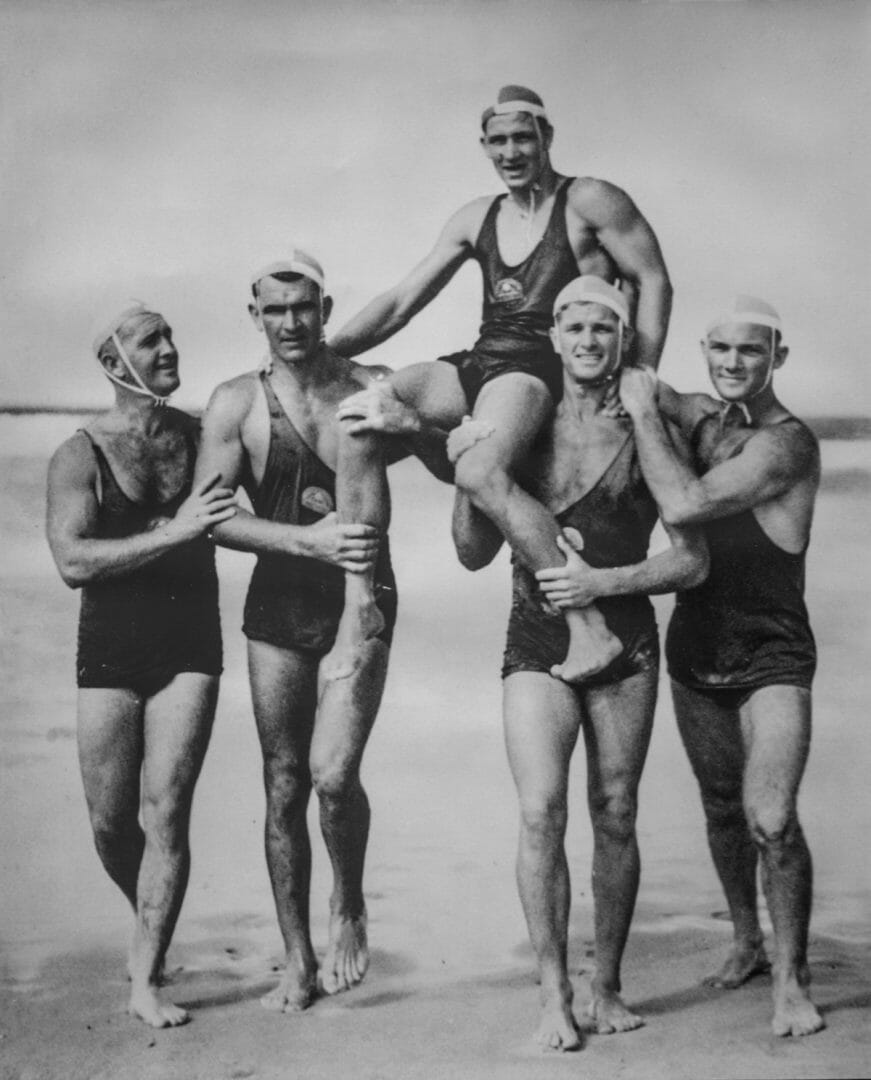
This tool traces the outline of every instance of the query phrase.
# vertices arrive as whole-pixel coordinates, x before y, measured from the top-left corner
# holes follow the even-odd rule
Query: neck
[[[783,407],[776,398],[772,385],[770,384],[753,397],[739,403],[746,408],[754,426],[763,426],[768,420],[785,411]]]
[[[168,407],[156,405],[153,399],[127,391],[122,387],[116,385],[116,402],[115,409],[123,418],[127,428],[138,430],[149,434],[153,434],[167,427],[169,423]]]
[[[564,414],[569,415],[579,420],[589,420],[600,412],[609,386],[614,378],[594,384],[571,379],[568,375],[564,373],[564,393],[559,408]]]
[[[561,177],[554,171],[549,162],[546,162],[538,178],[534,184],[520,189],[513,189],[509,190],[509,196],[523,212],[528,212],[533,208],[537,209],[546,199],[554,193]]]
[[[280,379],[289,379],[302,391],[312,388],[333,380],[335,376],[335,356],[322,341],[311,354],[297,361],[285,361],[270,353],[270,371]]]

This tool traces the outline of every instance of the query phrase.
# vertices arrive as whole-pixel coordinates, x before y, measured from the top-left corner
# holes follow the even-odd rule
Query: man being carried
[[[197,420],[165,404],[179,384],[177,355],[169,326],[160,315],[136,300],[117,306],[95,334],[94,351],[107,377],[115,384],[115,407],[90,421],[55,452],[48,472],[47,536],[61,576],[70,587],[82,589],[77,658],[79,759],[95,843],[103,866],[134,908],[136,922],[128,969],[131,980],[130,1013],[159,1028],[185,1023],[186,1011],[161,999],[158,989],[166,953],[184,896],[190,865],[188,830],[193,792],[211,733],[222,661],[214,552],[204,533],[234,515],[235,499],[213,472],[191,488],[199,434]]]
[[[702,580],[708,567],[704,543],[697,531],[667,527],[671,548],[647,558],[648,543],[658,509],[642,478],[630,422],[602,413],[606,394],[627,352],[631,336],[627,301],[620,291],[596,276],[583,276],[570,283],[555,299],[552,337],[563,363],[564,390],[552,424],[539,435],[522,480],[556,518],[559,526],[576,546],[583,538],[583,559],[560,537],[557,544],[567,557],[566,565],[532,574],[515,557],[513,599],[503,668],[505,741],[522,811],[516,876],[541,979],[541,1020],[535,1038],[545,1048],[568,1050],[580,1047],[566,956],[570,902],[569,873],[564,845],[570,760],[580,731],[584,735],[588,766],[588,800],[595,841],[592,876],[597,961],[589,1013],[601,1034],[632,1030],[644,1023],[621,1000],[620,967],[638,888],[640,865],[635,829],[637,792],[651,732],[656,696],[659,649],[653,609],[647,595],[690,586]],[[565,650],[568,631],[560,612],[595,602],[621,645],[620,657],[580,687],[553,679],[549,672]],[[467,502],[454,518],[455,537],[462,562],[473,570],[491,561],[503,540],[494,526]]]
[[[360,514],[361,502],[384,503],[379,474],[361,469],[353,457],[367,453],[360,433],[385,427],[384,415],[405,402],[423,420],[450,430],[470,411],[478,422],[456,464],[456,485],[497,527],[526,566],[535,572],[560,561],[555,517],[516,483],[516,472],[561,393],[562,371],[547,336],[556,294],[579,273],[595,273],[610,281],[621,277],[637,300],[636,349],[639,362],[656,366],[665,337],[672,293],[656,237],[624,191],[598,179],[563,177],[552,168],[549,153],[553,132],[539,95],[521,86],[506,86],[482,116],[482,146],[508,190],[507,195],[479,198],[461,208],[448,222],[431,253],[398,284],[373,301],[336,334],[331,346],[342,355],[355,356],[387,340],[436,296],[469,258],[480,263],[484,280],[484,309],[480,336],[472,350],[403,368],[378,390],[348,404],[340,416],[351,421],[340,451],[340,474],[354,477],[340,493],[338,511],[345,520],[370,520]],[[580,680],[610,664],[620,647],[595,608],[566,611],[571,646],[556,674],[568,681]],[[356,626],[378,625],[351,610],[346,617]],[[354,645],[354,633],[340,638]]]
[[[244,622],[253,705],[263,757],[267,804],[265,837],[267,861],[286,954],[286,968],[277,988],[262,1000],[267,1008],[290,1012],[308,1007],[316,997],[318,968],[309,929],[310,844],[305,815],[313,786],[319,798],[321,827],[334,874],[328,947],[321,974],[322,989],[331,994],[361,981],[368,964],[363,868],[369,827],[369,804],[359,776],[361,759],[381,699],[396,611],[395,585],[384,533],[386,522],[338,524],[334,510],[338,403],[368,384],[372,371],[336,355],[322,343],[323,328],[331,309],[319,263],[296,248],[288,257],[263,267],[251,279],[250,315],[269,345],[266,367],[237,377],[215,389],[205,414],[200,474],[219,473],[229,487],[245,486],[255,513],[242,511],[212,533],[219,544],[258,554],[246,602]],[[353,578],[374,567],[380,630],[357,650],[353,677],[338,681],[329,678],[320,662],[333,644],[343,606],[344,570]]]
[[[772,376],[787,358],[777,311],[762,301],[739,296],[732,309],[710,323],[702,347],[719,401],[703,394],[678,395],[660,384],[662,406],[689,435],[699,476],[674,452],[656,406],[656,375],[642,370],[624,372],[620,394],[633,422],[645,477],[670,524],[703,524],[710,548],[711,572],[707,582],[679,595],[666,642],[677,719],[684,744],[700,786],[712,855],[730,908],[735,938],[732,953],[710,984],[731,989],[769,968],[757,912],[756,860],[761,856],[762,884],[775,934],[773,1030],[777,1035],[806,1035],[824,1026],[808,994],[807,940],[812,896],[812,862],[797,815],[796,800],[809,749],[811,726],[811,683],[817,658],[803,597],[805,558],[820,470],[818,445],[811,431],[776,399]]]

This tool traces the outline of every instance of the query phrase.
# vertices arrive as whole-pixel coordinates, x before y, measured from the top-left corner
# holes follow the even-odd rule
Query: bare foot
[[[129,1014],[142,1020],[147,1024],[155,1028],[163,1028],[179,1026],[189,1022],[190,1016],[186,1010],[171,1003],[161,1001],[156,986],[149,984],[133,985],[128,1006]]]
[[[360,916],[352,917],[336,914],[331,915],[328,946],[321,970],[321,985],[326,994],[331,995],[346,990],[362,981],[369,964],[369,956],[367,936],[367,919],[365,911]]]
[[[317,996],[317,983],[316,970],[306,970],[294,962],[289,962],[276,987],[260,999],[262,1006],[271,1011],[288,1013],[303,1011],[311,1005]]]
[[[622,643],[608,628],[601,613],[594,605],[584,609],[575,609],[565,612],[570,634],[568,652],[563,662],[551,668],[550,675],[569,683],[580,683],[603,670],[622,653]]]
[[[542,1003],[540,1024],[533,1036],[536,1043],[544,1050],[575,1051],[581,1048],[579,1029],[572,1012],[572,992],[570,987],[567,992],[542,993]]]
[[[755,976],[768,973],[772,968],[763,945],[759,943],[742,946],[735,943],[720,971],[703,979],[703,985],[719,989],[736,989]]]
[[[642,1017],[629,1011],[617,992],[594,991],[593,997],[587,1009],[588,1015],[595,1021],[598,1034],[609,1034],[634,1030],[643,1026],[645,1022]]]
[[[797,978],[793,975],[781,981],[777,980],[774,992],[774,1001],[775,1009],[771,1027],[776,1036],[802,1036],[812,1034],[823,1029],[825,1022],[810,999],[807,988],[810,973],[806,971]]]
[[[335,642],[331,650],[321,661],[319,674],[322,681],[335,681],[351,677],[363,664],[366,654],[364,646],[374,640],[383,631],[385,624],[384,615],[372,600],[365,603],[347,603],[340,622]]]

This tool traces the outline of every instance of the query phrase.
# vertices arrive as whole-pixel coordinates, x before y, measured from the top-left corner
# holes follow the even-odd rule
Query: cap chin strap
[[[109,380],[130,391],[150,398],[154,407],[166,407],[169,402],[169,396],[162,397],[150,390],[133,367],[116,331],[110,337],[128,373],[133,380],[132,384],[120,378],[109,371],[104,367],[103,372]]]

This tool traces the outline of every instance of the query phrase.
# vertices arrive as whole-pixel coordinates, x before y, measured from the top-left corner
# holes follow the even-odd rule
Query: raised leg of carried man
[[[806,954],[812,890],[811,857],[797,816],[796,797],[809,752],[811,725],[810,691],[787,685],[766,686],[754,692],[735,710],[717,707],[710,694],[699,694],[675,682],[673,688],[676,712],[682,738],[701,789],[713,858],[728,901],[735,934],[734,946],[722,970],[708,981],[713,985],[731,989],[771,967],[764,949],[757,911],[756,877],[757,853],[761,864],[761,879],[775,938],[773,984],[774,1014],[772,1028],[777,1035],[807,1035],[825,1026],[807,991],[811,979]]]
[[[528,455],[536,437],[552,411],[552,399],[544,383],[533,376],[513,371],[488,381],[480,391],[473,414],[486,434],[463,451],[456,462],[455,479],[459,493],[466,497],[494,523],[520,559],[532,572],[564,563],[565,557],[555,542],[561,532],[554,516],[522,488],[514,475]],[[384,535],[389,518],[389,493],[379,437],[370,432],[353,434],[354,417],[341,423],[337,477],[337,510],[341,521],[375,524]],[[441,361],[410,366],[396,373],[383,390],[413,411],[425,423],[449,429],[460,425],[468,404],[453,366]],[[552,673],[567,682],[577,682],[606,668],[621,652],[620,642],[608,629],[596,606],[565,611],[570,634],[568,654]],[[346,579],[346,603],[335,647],[326,664],[334,678],[351,672],[358,645],[378,632],[371,575],[347,574]]]

